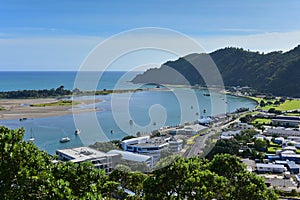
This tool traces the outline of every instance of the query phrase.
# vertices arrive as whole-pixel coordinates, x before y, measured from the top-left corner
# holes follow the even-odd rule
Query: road
[[[214,134],[216,133],[212,131],[208,132],[207,134],[199,136],[195,138],[194,143],[190,148],[190,149],[186,151],[184,157],[189,157],[201,154],[202,152],[203,154],[203,150],[205,146],[205,144],[207,139]]]
[[[239,121],[238,117],[237,119],[236,119],[225,124],[221,124],[215,125],[207,131],[207,134],[199,136],[195,138],[194,143],[189,149],[187,149],[183,156],[183,157],[187,157],[196,156],[202,153],[205,147],[206,141],[208,138],[217,133],[222,131],[222,129],[227,128],[230,124],[235,123]]]

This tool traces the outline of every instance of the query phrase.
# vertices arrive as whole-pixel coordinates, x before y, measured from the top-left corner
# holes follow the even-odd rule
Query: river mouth
[[[165,91],[144,91],[131,94],[130,103],[122,100],[127,98],[126,94],[103,95],[95,96],[96,104],[85,104],[81,105],[81,109],[94,108],[99,108],[99,110],[92,112],[85,112],[73,114],[68,114],[61,116],[57,116],[38,118],[29,118],[20,122],[19,119],[1,120],[0,124],[14,129],[24,127],[26,131],[24,136],[24,140],[30,139],[30,129],[32,129],[35,135],[35,139],[34,143],[41,149],[51,154],[55,154],[55,149],[68,148],[92,144],[96,142],[104,142],[112,140],[119,140],[128,135],[134,135],[139,132],[145,134],[158,129],[164,126],[173,126],[178,125],[183,122],[192,122],[202,117],[211,116],[212,107],[211,96],[205,96],[208,90],[194,89],[199,105],[198,109],[195,105],[189,105],[189,101],[186,102],[186,106],[183,108],[173,90]],[[250,99],[225,94],[215,93],[216,97],[219,102],[227,102],[226,107],[219,110],[215,110],[215,114],[224,114],[224,111],[229,112],[233,112],[237,109],[243,107],[247,107],[251,110],[258,104]],[[127,106],[130,113],[130,119],[128,119],[125,114],[116,108]],[[153,112],[151,117],[149,111],[153,105],[160,105],[158,112]],[[81,132],[79,136],[75,136],[74,132],[79,125],[74,122],[80,120],[80,128]],[[59,143],[59,138],[68,137],[72,140],[67,143]],[[118,98],[118,105],[112,105],[112,98]],[[116,113],[122,122],[116,122],[115,117]],[[86,101],[92,97],[77,97]],[[182,110],[186,111],[184,120],[182,118]],[[95,125],[92,119],[96,116],[97,124]],[[177,88],[184,95],[184,88]],[[162,112],[165,112],[166,119],[162,119]],[[118,111],[113,113],[114,108]]]

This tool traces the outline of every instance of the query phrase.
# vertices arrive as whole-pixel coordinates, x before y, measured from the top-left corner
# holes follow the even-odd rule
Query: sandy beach
[[[69,114],[73,114],[87,112],[94,112],[100,110],[96,108],[82,108],[83,105],[93,104],[102,101],[100,100],[76,100],[79,104],[73,106],[53,106],[37,107],[33,107],[29,105],[58,102],[58,100],[54,98],[48,98],[46,99],[0,99],[0,108],[4,109],[0,111],[0,120],[14,119],[31,118],[38,118],[56,116],[60,116]]]

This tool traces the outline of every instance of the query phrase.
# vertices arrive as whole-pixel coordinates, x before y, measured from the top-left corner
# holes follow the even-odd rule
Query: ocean
[[[54,154],[56,149],[60,149],[92,144],[96,142],[101,142],[120,139],[128,135],[145,134],[164,126],[173,126],[187,122],[191,122],[203,117],[235,111],[237,108],[246,107],[253,109],[257,103],[249,99],[212,92],[208,95],[208,91],[199,89],[193,89],[181,87],[173,87],[168,90],[159,91],[155,90],[107,95],[79,97],[73,97],[76,102],[76,98],[91,99],[95,98],[102,101],[91,105],[82,105],[82,108],[95,107],[100,111],[53,117],[28,119],[20,122],[19,119],[7,120],[1,120],[0,124],[13,129],[21,127],[24,127],[26,131],[24,137],[25,140],[30,139],[31,131],[35,138],[34,142],[40,149],[44,150],[50,154]],[[129,82],[134,76],[141,72],[104,72],[98,83],[99,74],[92,72],[87,72],[84,75],[86,78],[85,82],[76,82],[77,72],[0,72],[0,91],[6,91],[32,89],[47,89],[56,88],[62,85],[67,89],[73,90],[74,85],[85,88],[84,83],[96,82],[96,88],[99,90],[116,88],[121,89],[148,88],[153,88],[156,86],[150,85],[145,85],[133,84]],[[68,136],[71,140],[69,143],[59,143],[60,138]],[[77,127],[82,131],[77,137],[74,133]]]

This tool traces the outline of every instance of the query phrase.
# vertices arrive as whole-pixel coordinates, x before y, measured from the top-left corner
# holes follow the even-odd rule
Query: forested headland
[[[299,80],[300,72],[300,45],[295,48],[287,52],[278,51],[267,53],[254,52],[240,48],[227,47],[227,48],[220,49],[208,54],[201,54],[195,53],[187,55],[174,61],[169,61],[161,65],[161,67],[148,70],[142,74],[136,76],[131,82],[136,83],[175,84],[201,85],[206,86],[203,78],[207,78],[213,82],[214,76],[210,77],[203,77],[200,75],[206,75],[207,72],[216,66],[221,74],[225,86],[248,86],[260,92],[269,93],[279,96],[300,97],[300,84]],[[203,71],[203,74],[199,74],[198,70]]]

